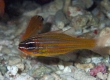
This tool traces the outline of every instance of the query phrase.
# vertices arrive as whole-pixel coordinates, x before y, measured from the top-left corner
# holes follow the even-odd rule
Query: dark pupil
[[[32,44],[28,44],[28,47],[34,47],[34,45]]]
[[[32,50],[35,49],[35,44],[28,44],[27,47],[28,50]]]

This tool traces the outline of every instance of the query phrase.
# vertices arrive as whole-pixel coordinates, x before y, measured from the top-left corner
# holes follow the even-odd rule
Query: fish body
[[[27,39],[21,42],[20,41],[19,48],[19,49],[25,53],[27,54],[25,55],[36,56],[53,56],[61,54],[65,54],[75,50],[82,49],[90,49],[94,47],[95,45],[96,47],[96,40],[94,39],[87,39],[72,37],[68,35],[61,33],[56,33],[52,32],[50,33],[38,34],[33,37]]]

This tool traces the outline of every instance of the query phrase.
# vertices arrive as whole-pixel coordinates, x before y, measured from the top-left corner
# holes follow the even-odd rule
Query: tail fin
[[[102,30],[98,38],[96,39],[97,43],[96,47],[93,48],[93,51],[98,53],[102,55],[109,55],[110,53],[110,28],[106,28]]]

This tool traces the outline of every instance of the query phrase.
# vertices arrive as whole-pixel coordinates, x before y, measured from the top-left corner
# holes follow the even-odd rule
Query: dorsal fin
[[[21,39],[23,41],[32,36],[36,34],[36,32],[37,34],[40,29],[41,31],[43,20],[44,19],[40,16],[33,16],[30,20],[30,21],[26,30]]]

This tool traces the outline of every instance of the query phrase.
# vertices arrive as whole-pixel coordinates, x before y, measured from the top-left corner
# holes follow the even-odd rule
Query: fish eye
[[[34,47],[34,45],[32,44],[28,44],[28,47]]]
[[[31,43],[30,43],[26,45],[26,49],[28,50],[32,50],[36,48],[36,45]]]

